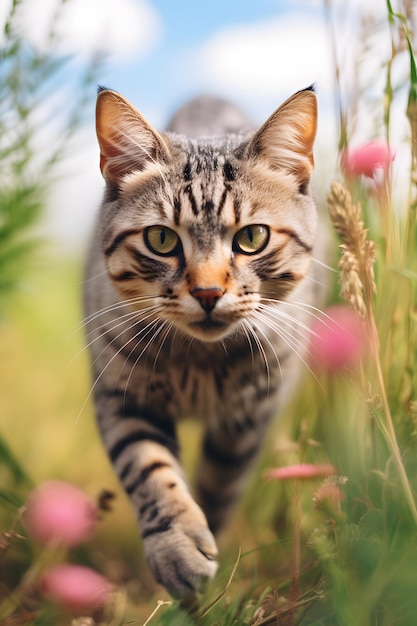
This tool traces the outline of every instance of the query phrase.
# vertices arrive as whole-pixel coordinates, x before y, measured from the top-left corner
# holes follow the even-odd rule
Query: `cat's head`
[[[222,340],[253,314],[263,301],[282,301],[305,277],[309,269],[316,228],[316,212],[310,191],[310,179],[313,167],[313,146],[317,123],[317,99],[311,88],[292,95],[257,131],[249,136],[232,135],[191,140],[179,135],[158,133],[125,98],[110,90],[100,91],[97,102],[97,133],[101,152],[100,166],[107,185],[102,210],[102,239],[109,277],[123,297],[137,307],[152,306],[157,316],[193,337],[206,341]]]

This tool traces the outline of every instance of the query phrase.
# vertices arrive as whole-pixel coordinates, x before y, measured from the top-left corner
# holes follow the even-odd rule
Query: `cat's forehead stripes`
[[[238,224],[240,219],[240,200],[230,189],[225,187],[221,181],[215,181],[211,184],[201,180],[196,179],[182,188],[174,202],[174,221],[177,226],[182,225],[191,231],[197,226],[200,230],[204,229],[217,234],[221,233],[225,228]]]
[[[238,161],[234,155],[220,152],[214,145],[206,144],[194,144],[190,142],[186,162],[181,166],[180,188],[174,200],[173,213],[174,223],[178,226],[182,223],[195,222],[195,221],[217,231],[228,225],[235,225],[239,223],[241,214],[241,202],[235,183],[239,166]]]
[[[192,180],[194,174],[200,174],[203,169],[203,163],[205,170],[210,168],[211,165],[212,170],[217,172],[219,168],[219,159],[218,155],[213,155],[210,163],[210,157],[207,153],[202,157],[196,154],[193,162],[189,157],[183,169],[183,180],[186,182]],[[225,181],[232,182],[236,179],[235,169],[229,159],[222,157],[222,169]]]

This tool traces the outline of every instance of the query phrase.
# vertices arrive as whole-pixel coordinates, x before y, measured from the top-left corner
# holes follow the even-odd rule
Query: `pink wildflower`
[[[268,479],[287,480],[305,480],[325,477],[336,474],[336,470],[334,466],[328,462],[324,464],[298,464],[271,469],[266,472],[264,476]]]
[[[90,614],[96,610],[101,608],[108,602],[111,589],[110,583],[99,573],[87,567],[69,564],[63,564],[51,568],[44,575],[41,582],[41,590],[46,597],[56,602],[70,612],[81,614]]]
[[[310,361],[316,368],[330,374],[335,373],[347,368],[352,368],[358,364],[366,351],[366,336],[364,324],[351,308],[341,305],[335,305],[326,309],[326,314],[323,318],[315,320],[311,327],[312,333],[309,344]]]
[[[336,482],[328,482],[326,481],[316,492],[313,499],[316,509],[325,511],[332,514],[333,516],[337,516],[342,512],[341,503],[344,498],[344,495]]]
[[[341,157],[341,167],[347,177],[353,177],[363,175],[369,178],[374,178],[377,169],[381,169],[387,171],[391,163],[395,159],[396,153],[390,147],[385,140],[372,140],[355,149],[345,149]]]
[[[43,545],[47,545],[54,542],[69,548],[88,540],[94,531],[97,520],[97,511],[95,505],[83,492],[73,485],[59,481],[47,481],[36,488],[31,494],[28,499],[23,521],[29,535],[36,541]]]

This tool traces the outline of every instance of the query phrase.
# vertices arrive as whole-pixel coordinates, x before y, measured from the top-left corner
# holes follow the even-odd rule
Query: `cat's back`
[[[239,108],[230,102],[218,97],[207,95],[202,95],[192,99],[183,105],[173,114],[166,127],[166,131],[182,135],[185,135],[190,138],[208,137],[241,134],[246,134],[253,129],[253,124],[249,117]]]

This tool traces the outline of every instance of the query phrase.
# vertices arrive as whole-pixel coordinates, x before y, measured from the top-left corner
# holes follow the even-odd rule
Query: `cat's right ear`
[[[122,96],[116,92],[107,89],[99,92],[97,99],[96,112],[96,129],[98,141],[100,148],[100,169],[107,183],[118,185],[126,174],[146,169],[151,164],[159,164],[169,161],[169,149],[162,138],[131,104]]]
[[[308,186],[314,163],[313,154],[313,146],[316,134],[317,124],[317,100],[313,86],[298,92],[286,100],[258,131],[252,139],[247,150],[248,156],[262,160],[272,169],[284,171],[294,176],[298,183],[300,191],[304,193]]]

